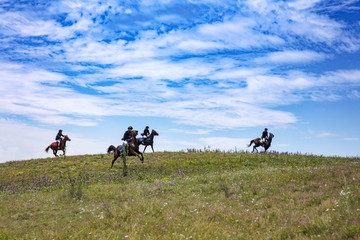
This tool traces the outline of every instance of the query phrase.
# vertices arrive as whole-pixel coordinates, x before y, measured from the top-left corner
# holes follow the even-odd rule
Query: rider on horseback
[[[57,134],[55,138],[55,142],[56,141],[58,145],[57,145],[59,149],[60,149],[62,138],[63,137],[65,136],[62,134],[62,130],[60,129]]]
[[[141,138],[141,143],[144,144],[144,142],[149,135],[150,135],[149,126],[146,126],[142,134],[140,134],[144,137]]]
[[[264,143],[265,143],[268,138],[268,134],[267,130],[269,129],[265,128],[262,134],[261,140],[263,144]]]
[[[128,129],[124,134],[123,138],[120,140],[126,141],[128,145],[129,145],[132,139],[132,133],[133,127],[131,126],[129,126]]]

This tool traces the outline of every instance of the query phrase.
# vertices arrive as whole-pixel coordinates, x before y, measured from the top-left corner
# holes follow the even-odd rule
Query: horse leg
[[[141,159],[141,163],[144,163],[144,157],[142,153],[140,152],[141,157],[140,161]]]
[[[145,145],[143,152],[144,153],[148,145]]]
[[[263,152],[267,153],[266,152],[269,147],[264,147],[265,151]]]
[[[255,146],[254,144],[252,153],[254,153],[255,150],[258,154],[258,151],[256,147],[256,144]]]
[[[111,169],[113,166],[115,161],[116,161],[118,157],[117,150],[115,150],[114,153],[114,158],[111,165]]]
[[[137,155],[136,155],[140,160],[142,164],[144,162],[144,158],[142,153],[139,151],[137,151]]]
[[[55,149],[53,149],[53,155],[54,153],[55,157],[58,157],[57,152],[57,150]]]
[[[142,164],[144,162],[144,158],[142,153],[140,151],[136,151],[137,157],[139,157],[139,158]]]
[[[154,152],[153,143],[152,145],[151,143],[151,147],[154,154]]]
[[[132,149],[129,153],[131,153],[132,156],[137,156],[139,158],[142,163],[143,163],[144,158],[142,153],[137,149],[136,151],[136,149]]]
[[[114,163],[117,159],[119,157],[116,156],[115,158],[115,155],[111,165],[111,169],[113,167]]]

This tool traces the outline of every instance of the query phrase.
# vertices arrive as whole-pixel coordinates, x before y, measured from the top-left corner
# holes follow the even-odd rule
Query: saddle
[[[142,136],[141,141],[145,143],[146,142],[149,140],[149,137],[143,137]]]
[[[60,144],[57,143],[59,142],[55,142],[52,144],[56,147],[57,147],[58,150],[60,150]]]

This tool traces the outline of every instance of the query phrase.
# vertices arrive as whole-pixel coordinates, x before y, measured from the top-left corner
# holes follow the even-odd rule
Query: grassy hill
[[[128,170],[127,176],[123,176],[122,163],[120,159],[115,163],[114,169],[110,169],[112,155],[103,154],[97,155],[71,156],[65,158],[50,158],[11,162],[0,164],[0,239],[310,239],[360,239],[360,158],[329,157],[272,153],[267,154],[208,152],[165,152],[145,154],[145,163],[141,164],[138,158],[132,157],[127,158]]]

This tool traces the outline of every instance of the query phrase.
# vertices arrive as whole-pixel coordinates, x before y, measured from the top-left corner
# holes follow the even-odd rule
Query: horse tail
[[[107,150],[108,153],[110,153],[116,150],[115,146],[111,145],[110,145]]]
[[[51,143],[45,150],[47,153],[50,148],[51,146]]]
[[[254,142],[254,140],[251,140],[249,145],[247,146],[250,147]]]

